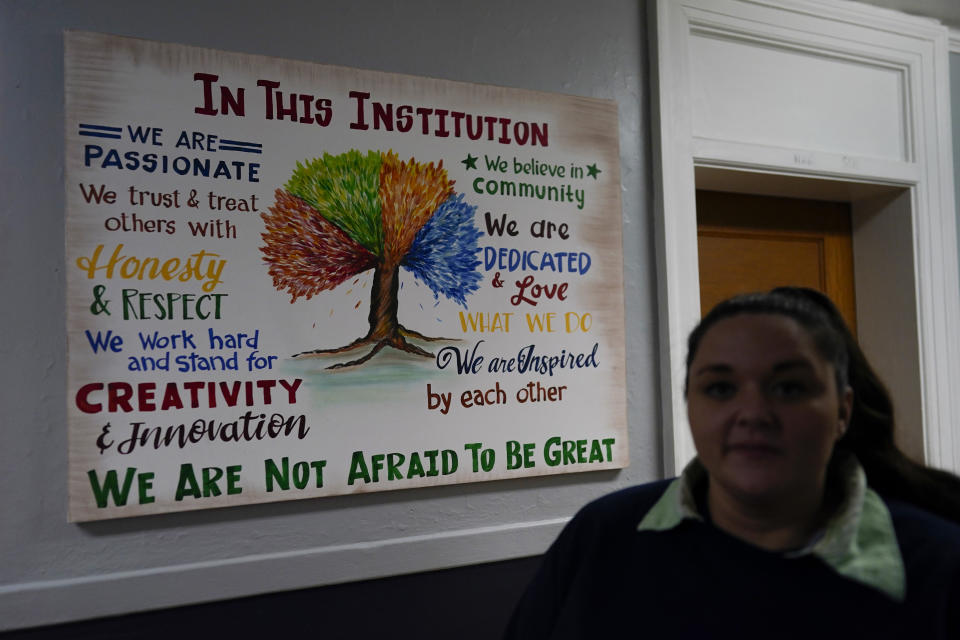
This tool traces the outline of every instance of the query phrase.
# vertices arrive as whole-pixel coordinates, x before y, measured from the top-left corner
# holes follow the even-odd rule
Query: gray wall
[[[960,178],[957,177],[960,170],[960,53],[951,53],[949,57],[950,63],[951,118],[954,166],[954,179],[955,203],[958,219],[958,246],[960,246]]]
[[[275,1],[271,2],[172,0],[161,2],[0,0],[0,130],[4,146],[0,163],[0,328],[0,487],[0,629],[11,628],[357,578],[533,554],[542,551],[550,537],[532,538],[514,525],[565,518],[591,498],[620,486],[651,480],[661,475],[656,362],[655,268],[652,236],[646,31],[643,3],[632,0],[557,0]],[[81,29],[317,62],[612,99],[619,103],[631,466],[627,470],[339,497],[82,524],[66,523],[67,436],[65,418],[64,163],[62,29]]]

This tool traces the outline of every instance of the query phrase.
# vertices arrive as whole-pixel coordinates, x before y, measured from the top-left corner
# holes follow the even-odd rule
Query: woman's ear
[[[837,439],[841,438],[845,433],[850,423],[853,405],[853,389],[848,385],[839,399],[838,432]]]

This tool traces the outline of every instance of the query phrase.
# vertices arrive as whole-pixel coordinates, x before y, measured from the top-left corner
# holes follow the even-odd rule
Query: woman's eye
[[[703,390],[705,395],[712,398],[719,399],[728,398],[735,394],[736,388],[734,384],[727,382],[718,381],[707,384]]]

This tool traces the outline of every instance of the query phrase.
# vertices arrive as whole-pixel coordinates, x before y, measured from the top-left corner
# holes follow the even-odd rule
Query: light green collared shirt
[[[866,486],[866,477],[860,464],[854,461],[844,469],[842,502],[836,512],[805,548],[783,554],[789,558],[815,555],[841,575],[882,592],[899,602],[904,601],[906,588],[905,570],[889,511],[879,496]],[[694,459],[686,467],[680,477],[674,480],[638,525],[638,531],[667,531],[677,526],[685,519],[704,520],[697,507],[693,489],[708,480],[706,471],[698,459]]]

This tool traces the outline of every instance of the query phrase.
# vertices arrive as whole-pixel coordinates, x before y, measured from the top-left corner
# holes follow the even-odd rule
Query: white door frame
[[[698,184],[746,192],[839,199],[852,203],[859,336],[866,352],[891,389],[901,423],[919,425],[917,445],[929,465],[960,472],[960,341],[960,300],[949,105],[948,30],[934,21],[856,3],[831,0],[657,0],[651,3],[651,71],[653,90],[656,243],[661,351],[661,394],[665,475],[676,474],[694,454],[682,392],[687,335],[700,317],[696,227],[695,190]],[[833,62],[843,74],[892,80],[884,103],[871,102],[877,113],[897,114],[896,132],[878,131],[877,139],[890,138],[893,151],[874,150],[871,135],[852,143],[841,134],[835,146],[798,142],[782,127],[782,136],[752,129],[757,114],[743,113],[737,96],[704,102],[699,80],[703,80],[704,54],[716,42],[740,56],[790,56],[802,65],[829,69]],[[811,100],[796,113],[828,128],[844,117],[825,96],[806,94]],[[761,102],[796,108],[796,96],[776,95],[777,82],[755,88]],[[711,124],[713,111],[733,115],[734,126]],[[708,62],[722,77],[726,69],[711,58]]]

